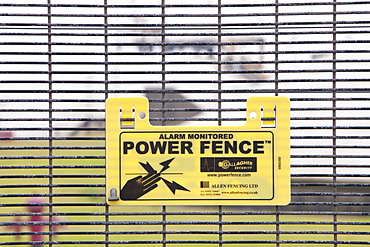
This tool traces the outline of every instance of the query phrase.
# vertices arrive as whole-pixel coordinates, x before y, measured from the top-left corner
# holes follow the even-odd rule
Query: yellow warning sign
[[[290,201],[290,191],[289,132],[290,108],[288,99],[283,97],[254,97],[247,100],[247,120],[245,126],[202,126],[198,127],[182,126],[151,126],[149,122],[148,102],[146,98],[111,98],[106,101],[106,132],[107,202],[111,205],[287,205]]]

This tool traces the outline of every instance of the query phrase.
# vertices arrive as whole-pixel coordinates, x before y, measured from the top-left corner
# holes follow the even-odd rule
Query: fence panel
[[[172,0],[132,1],[102,0],[83,1],[79,0],[28,0],[24,1],[1,1],[0,64],[0,245],[25,246],[118,246],[122,245],[139,246],[251,246],[364,246],[370,244],[369,186],[370,90],[369,83],[370,1],[354,1],[328,0],[305,2],[286,0],[222,0],[202,0],[181,2]],[[105,115],[104,102],[108,97],[145,96],[150,100],[150,120],[153,125],[235,126],[245,123],[246,99],[252,96],[285,96],[291,99],[291,168],[292,202],[287,206],[167,206],[109,207],[105,201]]]

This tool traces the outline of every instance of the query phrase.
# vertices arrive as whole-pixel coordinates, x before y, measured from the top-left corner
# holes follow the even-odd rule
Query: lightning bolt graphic
[[[174,181],[172,181],[172,183],[167,180],[163,178],[162,179],[174,195],[175,195],[176,190],[191,191],[187,189]]]
[[[163,180],[166,185],[171,191],[175,196],[176,190],[189,191],[189,192],[191,191],[179,184],[174,181],[171,182],[161,177],[160,178],[161,173],[170,168],[170,163],[176,158],[172,158],[170,159],[169,159],[160,163],[163,167],[159,173],[155,170],[153,168],[150,164],[149,162],[144,163],[140,162],[139,163],[148,173],[146,177],[151,178],[151,176],[156,175],[156,177],[159,179],[155,182],[157,182],[161,179]]]
[[[151,175],[156,173],[156,172],[148,162],[145,163],[147,164],[140,162],[139,162],[140,164],[148,173],[149,174]]]
[[[161,171],[158,173],[161,173],[169,168],[169,164],[175,159],[173,158],[168,160],[167,160],[160,163],[160,165],[164,166],[163,167]]]

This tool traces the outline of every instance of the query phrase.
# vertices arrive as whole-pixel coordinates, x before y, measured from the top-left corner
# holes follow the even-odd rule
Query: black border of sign
[[[130,201],[186,201],[272,201],[275,197],[275,162],[274,164],[275,158],[275,146],[274,133],[271,131],[171,131],[169,130],[163,131],[157,130],[159,131],[131,131],[121,132],[119,135],[119,195],[122,188],[121,179],[122,168],[121,170],[122,165],[121,161],[122,161],[121,147],[122,139],[122,134],[134,134],[157,133],[161,134],[166,133],[219,133],[256,133],[261,132],[265,133],[266,132],[271,133],[272,137],[272,185],[273,183],[272,190],[272,197],[269,199],[149,199],[127,200]],[[124,201],[120,199],[120,201]]]

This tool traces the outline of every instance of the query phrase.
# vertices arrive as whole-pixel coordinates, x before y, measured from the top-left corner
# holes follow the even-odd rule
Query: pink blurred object
[[[0,137],[5,138],[9,138],[13,137],[13,132],[7,131],[0,131]]]
[[[36,206],[31,205],[33,206],[28,206],[27,208],[30,213],[39,213],[43,211],[45,207],[46,206],[34,205]],[[36,197],[28,199],[27,203],[30,204],[44,204],[45,202],[42,198]]]
[[[27,203],[31,205],[26,207],[28,212],[32,214],[27,222],[31,223],[30,227],[32,232],[36,234],[31,235],[31,242],[39,242],[43,241],[43,235],[37,233],[43,232],[43,228],[48,226],[48,218],[40,214],[47,208],[41,204],[45,204],[45,199],[38,197],[28,198]],[[17,223],[6,227],[7,229],[12,230],[17,233],[21,232],[23,226],[19,223],[23,221],[19,215],[15,215],[13,222]],[[52,221],[56,223],[59,222],[64,222],[68,220],[63,217],[59,216],[52,216]],[[67,226],[63,225],[56,224],[52,226],[52,231],[58,231],[59,228],[64,228]],[[21,235],[15,235],[15,239],[19,240],[21,237]],[[39,222],[45,222],[45,224],[36,224]],[[42,246],[38,244],[35,244],[31,246]],[[32,223],[37,223],[33,226]]]
[[[28,206],[27,208],[30,213],[41,213],[45,208],[45,206],[37,205],[33,206],[33,205],[32,206]],[[28,202],[30,204],[41,204],[45,203],[43,199],[41,198],[34,197],[29,199]],[[30,225],[31,231],[35,233],[40,232],[42,232],[42,227],[43,229],[44,225]],[[33,215],[30,217],[30,221],[33,222],[39,222],[43,221],[43,216],[39,215]],[[31,241],[42,241],[42,235],[31,235]]]

